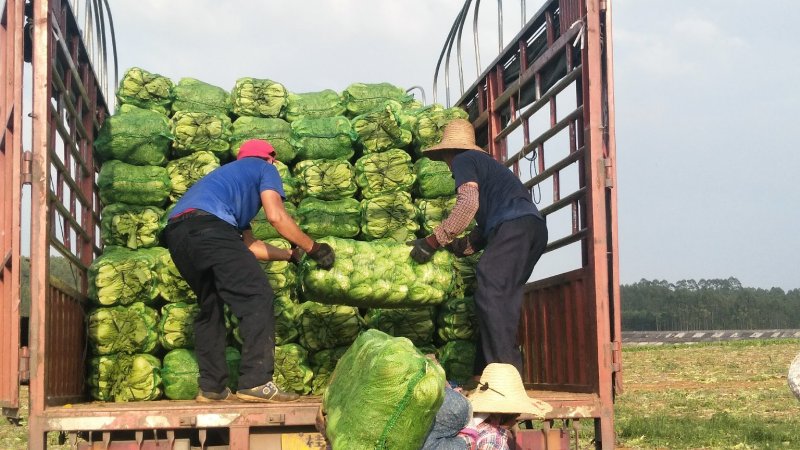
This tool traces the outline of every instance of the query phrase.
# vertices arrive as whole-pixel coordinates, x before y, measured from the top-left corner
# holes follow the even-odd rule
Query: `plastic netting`
[[[175,265],[170,253],[166,248],[160,247],[154,247],[146,250],[155,260],[154,270],[157,282],[157,289],[160,296],[168,302],[174,302],[193,303],[197,301],[196,295],[182,276]]]
[[[303,200],[297,208],[297,216],[302,230],[313,238],[319,238],[327,236],[332,236],[346,238],[352,238],[358,235],[360,231],[361,214],[360,201],[350,198],[327,201],[310,197]]]
[[[194,321],[200,311],[198,304],[188,304],[179,302],[177,303],[169,303],[163,306],[161,310],[161,319],[158,325],[159,339],[160,344],[164,349],[169,350],[180,348],[192,348],[194,345]]]
[[[250,223],[254,237],[260,240],[265,240],[277,238],[281,238],[280,234],[269,222],[262,207]],[[297,220],[298,215],[294,204],[285,201],[284,206],[286,211],[293,219]],[[284,177],[284,189],[286,185],[286,180]]]
[[[418,218],[422,231],[427,235],[432,233],[434,228],[441,224],[444,219],[448,217],[456,202],[456,196],[450,196],[433,199],[416,199],[415,204],[418,214]]]
[[[415,148],[420,152],[424,150],[440,143],[443,135],[443,131],[447,124],[455,119],[468,119],[468,113],[459,107],[445,108],[441,105],[435,104],[432,106],[420,109],[416,115],[416,119],[413,130],[416,144]]]
[[[353,143],[357,137],[349,120],[341,115],[334,117],[306,117],[295,120],[291,123],[292,133],[291,142],[297,151],[298,160],[317,159],[349,159],[354,155]]]
[[[162,365],[161,374],[163,381],[164,393],[167,398],[174,400],[190,400],[195,398],[199,392],[199,386],[198,382],[199,372],[199,367],[193,351],[186,349],[176,349],[169,352],[164,356]]]
[[[312,355],[309,359],[311,367],[314,373],[314,377],[312,381],[312,395],[323,395],[327,388],[331,376],[340,358],[348,350],[349,346],[343,346],[330,349],[320,350]]]
[[[118,353],[151,353],[157,349],[158,335],[156,326],[158,322],[158,312],[138,301],[128,306],[117,306],[105,308],[97,308],[90,313],[88,319],[88,338],[95,355],[106,355]]]
[[[294,263],[287,261],[279,261],[267,261],[261,262],[262,267],[273,290],[276,296],[287,295],[294,295],[297,285],[298,278],[297,273],[297,267]],[[291,244],[284,239],[279,238],[275,238],[264,241],[268,244],[281,249],[287,250],[291,249]]]
[[[274,382],[280,388],[286,391],[295,392],[299,394],[307,394],[311,392],[311,383],[313,376],[313,372],[308,365],[307,358],[308,354],[307,350],[296,344],[287,344],[275,347],[275,361]]]
[[[89,298],[95,303],[102,306],[127,305],[136,302],[152,302],[158,295],[158,278],[155,270],[157,262],[152,252],[142,249],[136,251],[121,247],[106,247],[105,252],[93,261],[88,270],[89,287],[88,292]]]
[[[167,172],[171,182],[170,199],[175,204],[190,187],[202,178],[220,166],[219,159],[213,153],[206,151],[198,151],[187,156],[170,161],[166,167]]]
[[[88,383],[92,397],[101,401],[123,402],[156,400],[161,397],[161,362],[154,356],[147,354],[121,355],[109,355],[92,358],[89,363]]]
[[[286,106],[288,92],[282,84],[266,79],[258,79],[246,77],[237,80],[230,96],[231,111],[238,116],[267,117],[282,117]]]
[[[471,296],[477,287],[477,278],[476,271],[478,263],[483,252],[479,252],[469,256],[460,258],[455,258],[454,263],[454,267],[456,275],[456,280],[453,292],[453,296]]]
[[[145,248],[158,245],[160,232],[165,211],[159,207],[151,206],[129,205],[121,203],[114,203],[103,208],[101,215],[101,236],[105,245],[118,246],[124,246],[134,250],[140,248]]]
[[[348,160],[307,160],[298,162],[295,166],[294,173],[304,195],[325,200],[335,200],[354,196],[357,189],[354,179],[354,169]]]
[[[346,109],[344,105],[343,100],[339,94],[332,90],[328,89],[319,92],[297,93],[289,93],[287,98],[286,119],[291,122],[302,118],[317,117],[332,117],[344,114]]]
[[[157,111],[163,114],[167,114],[174,95],[173,90],[174,86],[172,82],[169,78],[135,67],[133,67],[126,71],[121,80],[116,95],[117,99],[120,104],[126,104],[133,105],[138,107]]]
[[[151,165],[156,166],[162,166],[166,163],[169,150],[173,137],[170,128],[169,121],[165,115],[151,110],[143,109],[130,105],[123,105],[116,114],[109,117],[105,120],[98,134],[94,144],[96,152],[102,160],[120,160],[127,163],[143,166]]]
[[[376,308],[370,309],[364,317],[366,324],[369,328],[377,329],[395,337],[404,337],[410,339],[415,346],[429,345],[432,341],[434,330],[434,308],[396,309],[384,309]]]
[[[388,100],[396,101],[403,105],[412,105],[414,101],[413,97],[407,94],[402,88],[386,83],[366,84],[368,83],[353,83],[343,91],[342,96],[345,103],[348,115],[352,117],[369,112],[380,107]]]
[[[462,384],[468,381],[474,374],[474,368],[476,352],[476,342],[469,340],[453,340],[444,344],[437,352],[437,358],[447,375],[447,379]]]
[[[399,115],[402,107],[398,102],[388,101],[381,107],[356,117],[352,119],[353,128],[358,136],[358,142],[365,154],[385,151],[394,148],[404,149],[411,144],[413,135],[410,129],[403,125]]]
[[[447,164],[441,161],[434,161],[428,158],[421,158],[414,163],[414,168],[416,175],[416,184],[415,189],[416,193],[419,197],[428,199],[455,195],[455,181]]]
[[[165,168],[158,166],[138,166],[129,164],[116,160],[112,160],[103,164],[97,180],[100,198],[103,204],[107,205],[113,203],[125,203],[135,205],[142,205],[163,206],[167,199],[171,188],[170,179]]]
[[[228,92],[222,88],[215,86],[193,78],[184,77],[174,87],[174,100],[171,106],[173,113],[181,111],[190,112],[202,112],[214,114],[224,115],[228,114],[230,98]]]
[[[310,351],[314,352],[325,349],[329,349],[349,344],[353,342],[361,331],[363,326],[363,320],[360,316],[357,308],[349,306],[323,304],[311,301],[300,304],[300,336],[299,341],[302,346]]]
[[[296,157],[296,152],[290,141],[291,137],[291,125],[283,119],[276,118],[240,117],[233,122],[232,126],[231,145],[231,152],[234,158],[237,156],[241,144],[250,139],[260,139],[268,141],[273,147],[276,153],[276,159],[287,164],[291,162]]]
[[[411,157],[406,151],[399,149],[391,149],[384,152],[365,155],[357,160],[355,165],[356,173],[356,181],[361,190],[362,198],[373,198],[379,195],[400,191],[409,191],[414,183],[416,176],[412,168]]]
[[[198,151],[207,151],[212,153],[219,159],[223,161],[230,159],[230,142],[232,135],[232,124],[229,117],[218,113],[177,111],[170,120],[170,130],[174,137],[173,150],[177,156],[185,156]]]
[[[416,218],[416,209],[408,192],[397,192],[377,196],[373,198],[363,200],[361,204],[362,208],[362,235],[366,240],[385,239],[390,239],[402,244],[413,238],[419,227]]]
[[[444,342],[456,340],[472,340],[477,337],[478,325],[473,297],[457,298],[449,299],[440,307],[437,318],[437,334],[439,339]]]

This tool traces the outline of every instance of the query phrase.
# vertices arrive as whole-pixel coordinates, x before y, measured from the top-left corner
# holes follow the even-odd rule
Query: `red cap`
[[[248,157],[255,157],[264,159],[271,163],[274,161],[276,153],[271,144],[264,140],[257,139],[253,139],[244,142],[240,147],[237,156],[237,160]]]

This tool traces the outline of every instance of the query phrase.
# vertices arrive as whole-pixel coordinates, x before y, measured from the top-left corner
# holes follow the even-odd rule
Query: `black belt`
[[[208,212],[199,209],[189,210],[190,211],[183,212],[178,215],[168,219],[168,224],[172,224],[177,223],[190,218],[202,216],[211,216],[212,214]]]

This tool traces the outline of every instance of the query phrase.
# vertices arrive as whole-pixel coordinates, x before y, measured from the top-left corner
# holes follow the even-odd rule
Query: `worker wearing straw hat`
[[[459,257],[467,256],[484,249],[477,268],[477,288],[474,296],[480,334],[480,341],[477,349],[474,374],[480,374],[488,363],[508,363],[522,371],[522,360],[516,341],[524,287],[545,248],[548,236],[545,221],[532,200],[529,192],[514,174],[476,145],[474,129],[469,121],[457,118],[446,126],[441,143],[423,151],[425,157],[446,162],[454,175],[457,194],[457,201],[451,213],[429,236],[411,242],[411,257],[419,263],[428,263],[436,251],[445,248]],[[466,236],[460,237],[474,218],[478,226]]]

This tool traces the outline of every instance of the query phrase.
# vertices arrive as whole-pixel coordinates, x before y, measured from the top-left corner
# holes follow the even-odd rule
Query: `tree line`
[[[621,286],[622,329],[626,331],[756,329],[800,328],[800,289],[793,289],[786,292],[780,288],[766,289],[743,287],[737,278],[724,279],[683,280],[673,283],[663,280],[641,280],[636,283]]]

